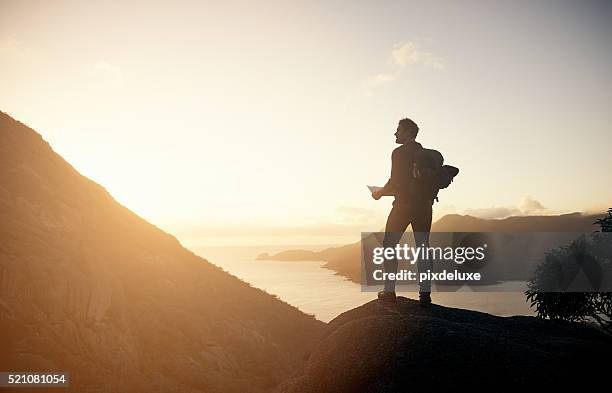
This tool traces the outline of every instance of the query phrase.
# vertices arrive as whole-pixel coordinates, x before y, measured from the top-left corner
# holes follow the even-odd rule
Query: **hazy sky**
[[[383,228],[391,200],[372,201],[365,184],[383,185],[388,176],[397,120],[408,115],[420,125],[419,142],[442,151],[448,163],[461,167],[461,174],[435,205],[436,216],[449,212],[470,213],[490,217],[507,215],[580,211],[609,204],[612,128],[612,3],[600,1],[320,1],[170,2],[0,1],[0,109],[38,130],[51,145],[83,174],[102,184],[124,205],[191,244],[346,242],[359,239],[359,232]]]

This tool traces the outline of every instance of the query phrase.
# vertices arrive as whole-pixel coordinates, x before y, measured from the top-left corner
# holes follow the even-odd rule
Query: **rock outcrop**
[[[499,317],[478,312],[435,306],[424,310],[416,301],[399,297],[396,303],[387,303],[375,300],[342,314],[330,322],[321,340],[314,346],[304,369],[277,389],[279,393],[407,392],[422,389],[429,391],[442,391],[446,389],[468,389],[501,388],[534,387],[545,383],[590,386],[594,386],[605,377],[609,362],[607,357],[612,349],[612,338],[589,326],[540,319],[533,317]]]

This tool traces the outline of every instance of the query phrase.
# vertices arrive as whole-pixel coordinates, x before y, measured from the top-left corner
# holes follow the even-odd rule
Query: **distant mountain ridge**
[[[442,217],[432,225],[432,231],[437,232],[546,232],[589,232],[597,229],[593,224],[600,215],[588,215],[578,212],[557,215],[539,216],[513,216],[501,219],[487,219],[475,217],[469,215],[449,214]]]
[[[451,214],[444,216],[432,224],[432,232],[591,232],[597,229],[593,222],[601,215],[587,215],[577,212],[573,213],[550,216],[514,216],[502,219],[484,219],[467,215]],[[343,246],[328,248],[320,251],[298,250],[287,250],[272,255],[266,254],[259,255],[258,259],[285,261],[314,260],[325,261],[324,267],[330,269],[354,282],[359,283],[361,279],[361,242],[357,242]]]
[[[71,373],[71,390],[82,392],[115,391],[154,392],[262,392],[271,390],[301,364],[303,352],[320,332],[324,324],[270,295],[239,280],[182,247],[177,240],[116,202],[104,188],[83,176],[51,149],[38,133],[0,111],[0,279],[0,371],[67,371]]]

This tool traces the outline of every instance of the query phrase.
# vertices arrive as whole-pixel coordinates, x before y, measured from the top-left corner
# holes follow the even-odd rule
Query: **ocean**
[[[244,281],[273,295],[322,321],[327,322],[344,312],[376,298],[376,292],[362,292],[360,285],[350,281],[331,270],[322,267],[323,261],[274,261],[256,260],[257,255],[264,252],[272,253],[290,249],[310,249],[317,250],[326,248],[326,246],[288,246],[262,246],[188,247],[198,255]],[[450,307],[474,310],[501,316],[522,315],[534,315],[527,302],[524,294],[520,292],[433,292],[432,297],[434,303]],[[419,298],[415,292],[397,293],[410,298]]]

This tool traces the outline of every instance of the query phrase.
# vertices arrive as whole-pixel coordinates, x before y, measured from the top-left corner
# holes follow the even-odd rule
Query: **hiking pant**
[[[422,246],[429,247],[429,233],[431,229],[432,217],[432,201],[425,201],[400,204],[395,202],[387,220],[383,243],[383,247],[395,247],[400,241],[403,234],[409,225],[412,225],[416,247]],[[417,262],[417,268],[419,273],[433,270],[433,262],[426,258],[420,258]],[[398,262],[396,258],[385,260],[384,265],[385,272],[389,273],[393,273],[397,272]],[[419,292],[431,292],[431,282],[427,280],[419,283]],[[395,291],[395,280],[385,279],[385,291]]]

